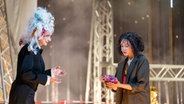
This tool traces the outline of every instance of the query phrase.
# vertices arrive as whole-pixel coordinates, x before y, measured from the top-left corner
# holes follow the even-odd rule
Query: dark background
[[[142,36],[143,39],[145,43],[145,49],[144,53],[148,58],[151,64],[183,64],[184,62],[184,58],[180,58],[184,56],[184,50],[183,46],[184,42],[184,28],[183,30],[184,24],[184,1],[182,0],[173,0],[173,8],[170,7],[170,0],[113,0],[114,14],[114,34],[117,34],[117,37],[124,32],[129,31],[135,32]],[[115,57],[116,63],[119,59],[119,57],[116,50],[115,51]],[[117,42],[118,38],[115,38],[115,42]]]

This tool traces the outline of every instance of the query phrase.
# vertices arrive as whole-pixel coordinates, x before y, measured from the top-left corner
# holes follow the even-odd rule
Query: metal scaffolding
[[[112,9],[111,0],[93,0],[92,20],[91,28],[90,45],[88,61],[88,71],[87,75],[86,92],[86,101],[93,101],[96,103],[103,101],[108,102],[114,101],[113,100],[113,93],[109,91],[106,91],[104,87],[103,89],[101,82],[100,81],[100,77],[104,74],[109,74],[114,72],[113,63],[113,20]]]
[[[182,81],[183,83],[184,79],[184,65],[176,65],[160,64],[150,64],[150,81]],[[114,67],[117,67],[117,64],[114,64]]]
[[[0,100],[4,102],[7,102],[8,97],[10,88],[11,88],[11,84],[13,80],[12,65],[11,51],[10,42],[11,42],[9,37],[8,30],[6,9],[5,0],[0,0],[0,58],[1,56],[0,62],[0,66],[1,78],[0,82],[1,80],[0,86],[1,90],[0,88]]]
[[[150,83],[155,83],[154,86],[157,86],[158,92],[158,102],[161,104],[161,103],[172,104],[174,103],[179,104],[183,104],[184,92],[183,93],[184,87],[183,88],[184,82],[184,65],[165,65],[155,64],[151,64],[150,67]],[[171,95],[175,95],[174,97]],[[174,101],[175,100],[177,101]]]
[[[165,65],[155,64],[151,64],[150,67],[150,80],[153,81],[184,81],[184,65]]]

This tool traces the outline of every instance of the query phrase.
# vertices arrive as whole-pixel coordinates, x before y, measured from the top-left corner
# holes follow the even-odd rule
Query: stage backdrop
[[[18,52],[21,47],[18,45],[20,36],[24,31],[25,27],[27,24],[28,20],[37,6],[37,0],[5,0],[6,5],[7,17],[8,26],[9,34],[10,37],[8,38],[12,41],[11,42],[10,46],[12,51],[13,73],[15,73],[17,61],[17,56]]]

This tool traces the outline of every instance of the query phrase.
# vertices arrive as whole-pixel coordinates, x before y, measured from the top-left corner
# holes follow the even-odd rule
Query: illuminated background
[[[36,101],[44,101],[46,100],[51,101],[74,100],[79,101],[79,100],[83,101],[85,98],[86,88],[87,70],[89,43],[92,26],[92,12],[93,8],[92,4],[94,0],[40,0],[36,1],[16,0],[17,1],[6,0],[7,4],[8,20],[10,28],[10,33],[11,38],[14,37],[16,38],[11,41],[15,47],[11,47],[16,55],[19,49],[17,42],[18,42],[18,35],[20,35],[23,30],[26,19],[30,16],[33,10],[32,6],[33,7],[40,6],[45,7],[54,15],[55,19],[55,31],[52,37],[52,42],[48,46],[44,48],[43,56],[47,67],[48,68],[59,65],[68,73],[63,79],[63,83],[58,85],[52,84],[46,87],[40,85],[37,92],[36,97]],[[151,64],[160,64],[183,65],[184,61],[184,50],[183,46],[184,36],[184,0],[112,0],[113,18],[114,49],[114,62],[118,62],[121,58],[117,51],[117,44],[119,36],[124,32],[129,31],[135,32],[142,36],[145,43],[145,49],[144,53],[147,58]],[[163,100],[161,100],[161,104],[166,102],[170,102],[170,104],[176,104],[176,102],[182,102],[184,98],[184,92],[181,90],[184,86],[182,81],[173,82],[175,81],[156,82],[152,81],[150,85],[154,85],[157,89],[160,85],[159,93],[163,94],[159,98]],[[17,64],[13,60],[13,65]],[[0,94],[3,95],[1,90]],[[3,41],[3,39],[1,33],[1,37]],[[166,91],[165,88],[169,88]],[[16,70],[11,70],[14,72]],[[10,74],[7,75],[11,76]]]
[[[184,58],[181,58],[184,54],[183,42],[184,38],[184,19],[184,0],[174,0],[173,4],[173,8],[171,10],[171,5],[169,0],[113,0],[112,5],[113,3],[114,33],[114,43],[115,51],[114,57],[115,57],[114,61],[118,62],[121,58],[117,51],[117,44],[119,35],[124,32],[129,31],[135,32],[141,35],[145,43],[145,49],[144,53],[148,58],[151,64],[184,64]],[[52,43],[44,51],[45,59],[48,67],[49,66],[60,64],[66,70],[67,74],[63,80],[63,84],[59,85],[59,99],[63,99],[84,100],[85,94],[85,86],[87,67],[87,61],[90,31],[91,26],[92,8],[92,0],[38,0],[38,5],[48,8],[52,12],[56,19],[56,25]],[[173,102],[176,100],[174,94],[174,90],[170,89],[170,94],[173,94]],[[38,93],[39,91],[43,95],[44,89],[39,89]],[[171,82],[169,85],[175,88],[175,85]]]

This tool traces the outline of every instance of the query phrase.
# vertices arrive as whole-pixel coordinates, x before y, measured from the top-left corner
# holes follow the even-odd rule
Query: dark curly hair
[[[138,34],[131,32],[126,32],[122,34],[119,39],[119,45],[118,50],[119,48],[119,53],[122,54],[121,47],[121,41],[124,39],[128,40],[132,46],[134,53],[133,51],[134,55],[136,55],[140,52],[143,52],[144,50],[144,45],[142,39]]]

